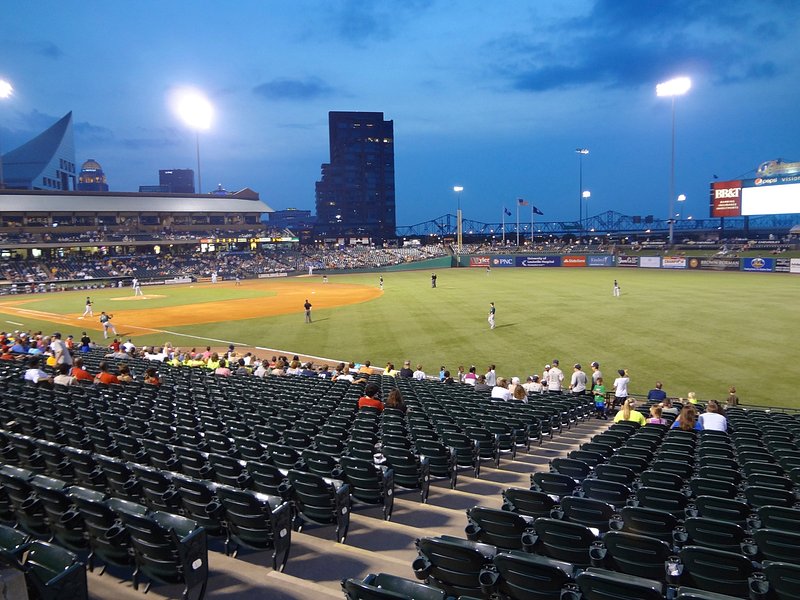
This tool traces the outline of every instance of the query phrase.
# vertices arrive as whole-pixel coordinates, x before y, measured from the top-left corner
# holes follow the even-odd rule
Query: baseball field
[[[685,397],[692,390],[701,398],[725,398],[729,386],[734,384],[743,403],[800,408],[797,389],[800,376],[798,347],[800,278],[792,275],[628,269],[476,269],[446,269],[438,272],[438,288],[431,289],[429,271],[334,275],[324,284],[321,276],[225,282],[142,287],[145,295],[135,297],[131,288],[4,297],[0,302],[0,329],[72,333],[78,338],[84,330],[101,342],[100,310],[111,314],[120,337],[131,338],[138,345],[160,345],[168,341],[181,348],[236,345],[262,355],[298,353],[321,358],[385,365],[388,360],[400,367],[406,358],[432,375],[443,365],[455,373],[459,365],[476,365],[481,373],[492,362],[500,375],[524,377],[542,371],[543,366],[558,357],[567,378],[578,361],[588,373],[590,361],[599,361],[608,381],[620,367],[630,370],[632,392],[642,395],[660,379],[669,395]],[[490,330],[486,320],[490,302],[497,304],[496,329]],[[81,319],[87,292],[94,303],[94,317]],[[307,298],[312,305],[313,323],[304,323],[303,304]],[[612,297],[613,279],[620,280],[621,297]],[[384,290],[378,289],[380,275],[384,276]]]

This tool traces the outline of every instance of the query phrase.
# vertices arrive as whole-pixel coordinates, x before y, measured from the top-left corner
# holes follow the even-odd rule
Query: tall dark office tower
[[[195,194],[194,179],[194,171],[191,169],[171,169],[169,170],[159,170],[159,182],[160,186],[167,186],[170,193],[191,194]]]
[[[394,153],[393,121],[385,121],[382,112],[339,112],[329,112],[330,162],[321,165],[322,179],[316,183],[317,236],[324,238],[370,238],[375,242],[394,238],[396,229],[395,208]]]

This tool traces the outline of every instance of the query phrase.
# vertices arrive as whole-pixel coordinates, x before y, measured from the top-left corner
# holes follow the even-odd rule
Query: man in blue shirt
[[[659,402],[663,401],[667,396],[666,392],[662,388],[662,382],[657,381],[654,389],[651,389],[648,393],[647,399]]]

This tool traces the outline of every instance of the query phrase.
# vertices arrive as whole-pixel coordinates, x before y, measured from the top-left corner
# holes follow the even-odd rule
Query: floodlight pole
[[[457,195],[457,245],[459,256],[462,252],[463,248],[463,234],[462,213],[460,201],[461,195],[463,191],[463,186],[454,186],[453,190]]]
[[[199,133],[199,129],[196,129],[196,146],[197,168],[197,172],[198,186],[197,193],[202,195],[201,171],[200,152]]]

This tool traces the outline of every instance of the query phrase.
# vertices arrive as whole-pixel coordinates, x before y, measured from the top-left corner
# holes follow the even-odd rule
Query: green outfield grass
[[[494,269],[489,275],[482,269],[447,269],[439,271],[439,288],[430,289],[430,272],[383,273],[386,288],[382,297],[365,303],[314,311],[315,323],[305,325],[301,306],[296,314],[267,318],[228,321],[223,314],[219,323],[167,329],[170,333],[134,335],[134,342],[157,345],[169,339],[179,346],[205,346],[207,338],[344,360],[369,361],[380,367],[390,360],[399,367],[405,358],[423,365],[427,373],[437,373],[441,364],[454,372],[459,365],[476,365],[482,373],[490,362],[497,364],[499,374],[523,376],[542,372],[543,365],[558,357],[568,378],[573,362],[580,362],[588,373],[591,360],[600,361],[607,380],[613,380],[617,368],[628,368],[634,393],[645,393],[659,378],[670,395],[683,396],[693,390],[702,398],[725,398],[728,386],[735,384],[744,403],[798,407],[797,381],[800,277],[790,275],[634,269]],[[247,296],[269,303],[268,294],[245,288],[192,288],[186,285],[146,289],[147,293],[165,294],[166,298],[152,301],[152,307]],[[35,309],[64,313],[81,312],[84,292],[42,296]],[[377,286],[379,274],[330,276],[331,281]],[[325,291],[320,277],[296,279],[297,283],[307,287],[309,299]],[[120,296],[120,290],[91,293],[98,314],[105,299]],[[486,318],[490,300],[497,305],[497,328],[490,332]],[[24,328],[51,330],[53,323],[24,318]],[[613,278],[619,279],[623,296],[612,298]],[[6,321],[22,322],[19,316],[0,311]]]

